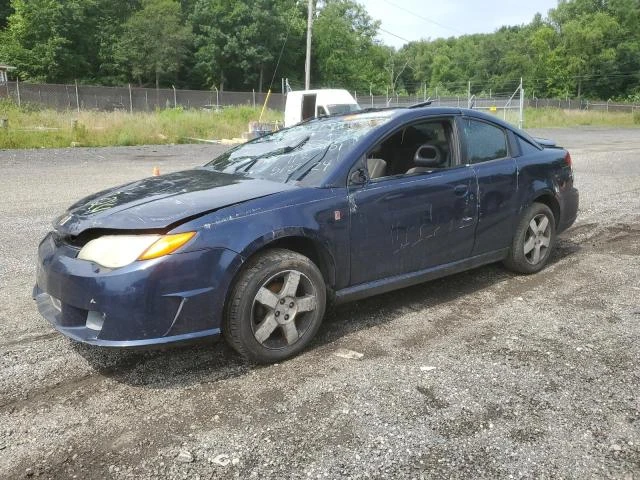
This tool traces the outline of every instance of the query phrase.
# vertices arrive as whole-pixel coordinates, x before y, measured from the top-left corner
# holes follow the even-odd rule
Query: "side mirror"
[[[419,147],[414,156],[414,164],[419,167],[435,168],[440,166],[442,162],[442,156],[439,148],[433,145],[426,144]]]
[[[350,173],[349,180],[349,185],[356,185],[356,186],[365,184],[367,180],[367,176],[365,172],[364,168],[357,168]]]

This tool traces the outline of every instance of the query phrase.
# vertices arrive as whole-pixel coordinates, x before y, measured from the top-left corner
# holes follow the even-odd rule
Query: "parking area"
[[[640,130],[585,128],[530,132],[554,139],[571,150],[581,203],[578,223],[562,235],[549,268],[534,276],[516,276],[496,264],[331,310],[311,348],[291,361],[261,368],[245,363],[220,341],[153,351],[120,351],[92,348],[72,343],[53,331],[37,312],[31,298],[38,242],[50,228],[52,219],[78,198],[105,188],[150,175],[156,166],[164,173],[203,164],[225,147],[194,145],[92,149],[0,151],[0,478],[247,478],[603,478],[640,479]],[[345,349],[363,353],[362,359],[349,359],[335,354]]]

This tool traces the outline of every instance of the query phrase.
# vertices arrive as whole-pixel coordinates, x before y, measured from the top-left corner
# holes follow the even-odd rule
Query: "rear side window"
[[[518,136],[519,137],[517,137],[520,148],[523,155],[531,154],[540,152],[540,149],[536,147],[527,141],[522,138]]]
[[[473,164],[507,157],[508,153],[507,140],[506,134],[502,129],[484,122],[464,118],[462,121],[463,131],[466,142],[466,157],[467,163]]]

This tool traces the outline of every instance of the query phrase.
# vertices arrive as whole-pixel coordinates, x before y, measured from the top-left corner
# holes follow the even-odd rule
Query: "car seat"
[[[387,165],[386,161],[380,158],[368,158],[367,161],[367,169],[369,173],[369,178],[372,179],[384,177],[386,173]]]

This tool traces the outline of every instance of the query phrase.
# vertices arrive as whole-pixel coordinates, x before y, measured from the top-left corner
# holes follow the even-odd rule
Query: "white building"
[[[0,85],[5,85],[8,81],[8,72],[16,69],[14,68],[16,67],[7,66],[9,65],[0,64]]]

